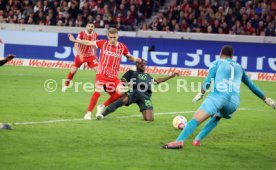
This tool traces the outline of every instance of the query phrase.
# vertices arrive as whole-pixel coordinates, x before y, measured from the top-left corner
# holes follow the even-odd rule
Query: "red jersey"
[[[84,57],[88,57],[95,56],[95,49],[96,51],[95,47],[91,46],[90,46],[79,44],[79,49],[83,56]],[[94,41],[98,39],[98,34],[93,31],[90,35],[86,30],[81,32],[80,32],[77,37],[77,39],[82,40],[87,40]]]
[[[110,45],[108,41],[106,40],[100,40],[96,41],[96,43],[97,46],[100,50],[100,58],[98,63],[98,67],[97,74],[99,74],[112,78],[118,78],[118,75],[120,67],[121,56],[123,55],[127,55],[128,53],[128,49],[125,44],[119,42],[118,41],[116,45]]]

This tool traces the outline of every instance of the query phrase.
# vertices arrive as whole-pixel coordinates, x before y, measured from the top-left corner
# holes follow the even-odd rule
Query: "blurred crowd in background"
[[[254,0],[250,1],[246,0],[177,0],[171,1],[167,0],[0,0],[0,23],[34,24],[41,25],[51,25],[77,27],[85,27],[87,22],[93,22],[96,28],[105,28],[114,27],[124,31],[148,30],[157,31],[184,32],[210,33],[219,34],[255,35],[266,36],[276,36],[276,0]]]

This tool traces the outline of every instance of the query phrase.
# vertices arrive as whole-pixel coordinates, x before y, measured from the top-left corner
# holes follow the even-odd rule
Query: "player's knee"
[[[97,91],[96,90],[93,94],[93,96],[100,97],[101,95],[101,93]]]
[[[126,105],[129,101],[129,100],[128,96],[122,96],[120,100],[122,101],[123,105]]]
[[[150,121],[148,122],[153,121],[154,121],[154,116],[151,114],[146,114],[144,117],[145,122],[146,121]]]
[[[150,121],[154,121],[154,118],[152,117],[148,120]]]
[[[71,73],[74,74],[77,72],[78,68],[77,67],[73,67],[71,70]]]
[[[144,120],[149,122],[154,121],[154,118],[152,117],[145,117]]]

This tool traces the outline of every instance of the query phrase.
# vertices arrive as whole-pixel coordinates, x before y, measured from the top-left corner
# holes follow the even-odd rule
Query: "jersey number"
[[[234,66],[230,64],[231,69],[231,73],[230,80],[234,80]]]

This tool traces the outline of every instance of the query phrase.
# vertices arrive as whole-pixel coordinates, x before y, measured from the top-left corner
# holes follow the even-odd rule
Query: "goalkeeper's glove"
[[[199,92],[192,100],[193,104],[194,103],[202,99],[204,95],[203,93]]]
[[[265,103],[275,109],[276,109],[276,103],[273,99],[269,98],[266,98],[264,101]]]

